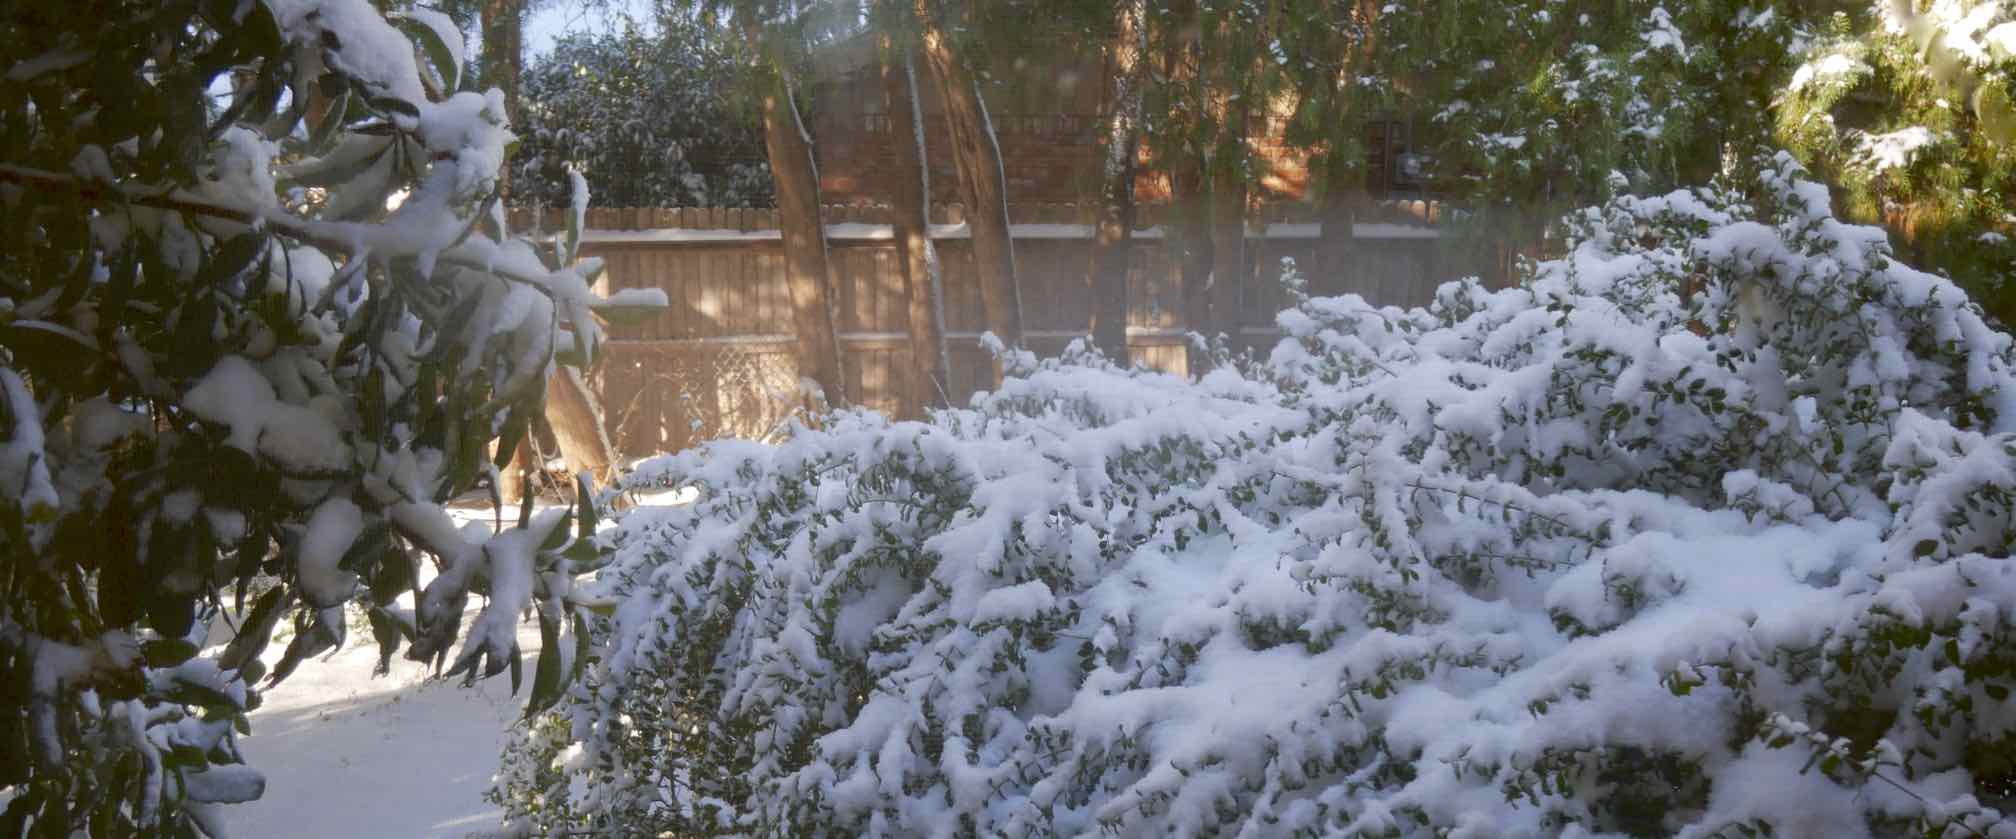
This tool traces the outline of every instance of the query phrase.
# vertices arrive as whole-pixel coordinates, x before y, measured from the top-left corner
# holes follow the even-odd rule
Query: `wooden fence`
[[[715,436],[759,438],[775,433],[796,407],[797,367],[780,237],[767,210],[619,209],[590,212],[582,252],[606,260],[603,292],[639,287],[663,289],[670,309],[649,322],[613,327],[608,357],[597,378],[614,441],[627,457],[676,450]],[[1319,247],[1316,224],[1304,221],[1264,221],[1249,228],[1249,278],[1241,307],[1242,339],[1257,343],[1273,336],[1273,316],[1286,302],[1279,280],[1282,258],[1293,258],[1315,294],[1359,293],[1380,304],[1424,304],[1435,282],[1457,272],[1435,228],[1418,223],[1437,212],[1430,207],[1400,207],[1390,221],[1359,223],[1347,248]],[[885,210],[841,208],[827,213],[837,321],[849,402],[894,414],[917,384],[908,380],[907,302]],[[1052,354],[1088,331],[1091,296],[1085,277],[1091,233],[1077,207],[1015,208],[1013,233],[1028,348]],[[1128,337],[1131,361],[1178,374],[1186,372],[1181,275],[1152,213],[1136,233],[1129,275]],[[957,206],[942,210],[932,231],[941,261],[948,346],[952,364],[949,401],[962,404],[972,392],[992,386],[992,361],[977,341],[983,321],[969,241]],[[516,227],[534,221],[521,213]]]

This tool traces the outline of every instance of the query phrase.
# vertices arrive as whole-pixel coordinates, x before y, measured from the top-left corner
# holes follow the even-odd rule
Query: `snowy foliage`
[[[1640,191],[1703,182],[1717,172],[1725,143],[1750,150],[1769,138],[1757,119],[1788,62],[1788,44],[1800,34],[1785,14],[1730,0],[1644,0],[1621,4],[1598,4],[1567,0],[1467,0],[1455,8],[1403,3],[1385,4],[1372,32],[1376,49],[1370,66],[1351,82],[1367,97],[1416,118],[1423,148],[1435,157],[1436,187],[1453,196],[1480,198],[1488,206],[1510,199],[1523,209],[1575,206],[1610,194],[1614,171]]]
[[[1820,188],[1784,156],[1761,162],[1758,183],[1615,200],[1571,217],[1572,250],[1505,291],[1452,282],[1423,310],[1375,309],[1355,297],[1304,300],[1278,317],[1286,336],[1264,361],[1186,381],[1077,356],[1018,367],[999,391],[919,424],[854,414],[775,446],[727,441],[646,464],[632,480],[695,490],[691,506],[636,510],[620,523],[584,678],[509,750],[497,794],[519,830],[608,829],[629,835],[930,836],[1174,835],[1179,836],[2016,836],[2016,574],[2008,556],[2016,505],[2016,350],[1952,284],[1892,260],[1881,231],[1837,222]]]
[[[564,206],[569,194],[567,171],[582,171],[600,202],[615,207],[758,207],[772,204],[772,186],[754,111],[736,106],[736,83],[744,71],[731,48],[736,39],[689,14],[670,9],[648,28],[626,20],[621,29],[607,33],[564,37],[530,65],[522,81],[520,122],[523,144],[513,162],[514,203]]]
[[[571,571],[598,553],[555,516],[529,520],[495,537],[461,533],[440,505],[493,472],[486,446],[501,435],[507,453],[539,410],[555,358],[586,362],[600,343],[591,260],[575,260],[573,240],[546,247],[505,235],[495,196],[510,137],[498,93],[459,92],[460,34],[437,15],[417,9],[388,20],[369,0],[131,1],[81,14],[40,3],[11,6],[4,26],[39,36],[0,44],[0,356],[0,662],[8,674],[0,701],[0,835],[220,835],[217,805],[257,798],[265,783],[235,748],[265,672],[261,654],[283,619],[294,632],[268,683],[345,640],[345,608],[365,612],[383,657],[410,643],[408,656],[475,677],[520,669],[515,623],[535,603],[552,636],[569,623]],[[572,648],[549,642],[535,678],[534,704],[555,698]],[[471,593],[486,594],[489,605],[466,633],[460,626]]]
[[[2016,192],[2016,108],[2009,92],[2016,89],[2016,9],[1996,2],[1942,0],[1928,4],[1877,2],[1857,16],[1839,12],[1817,24],[1793,55],[1798,64],[1789,86],[1772,100],[1776,137],[1815,171],[1839,186],[1836,196],[1845,215],[1884,222],[1928,265],[1957,278],[1991,314],[2006,323],[2016,316],[2016,251],[2005,238],[2016,226],[2009,209]]]

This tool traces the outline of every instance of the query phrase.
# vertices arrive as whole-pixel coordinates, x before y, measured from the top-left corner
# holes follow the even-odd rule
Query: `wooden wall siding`
[[[598,379],[613,438],[628,457],[678,450],[714,437],[760,438],[775,433],[800,406],[795,391],[798,376],[780,242],[774,239],[662,241],[645,238],[586,241],[583,252],[606,260],[601,291],[650,286],[665,290],[670,306],[661,317],[611,328],[611,348]],[[1250,345],[1264,346],[1286,296],[1278,282],[1281,258],[1293,257],[1316,294],[1359,293],[1375,304],[1421,304],[1447,267],[1434,238],[1357,239],[1343,249],[1322,250],[1307,236],[1253,239],[1241,337]],[[907,297],[892,242],[874,239],[835,239],[830,242],[846,386],[853,404],[896,415],[910,397]],[[1090,294],[1084,276],[1089,240],[1045,238],[1017,241],[1016,252],[1030,349],[1040,354],[1056,352],[1089,328]],[[1130,267],[1130,361],[1180,375],[1187,373],[1179,266],[1159,240],[1137,239]],[[976,340],[983,320],[968,241],[952,237],[937,242],[944,282],[952,400],[956,405],[993,384],[993,362]]]

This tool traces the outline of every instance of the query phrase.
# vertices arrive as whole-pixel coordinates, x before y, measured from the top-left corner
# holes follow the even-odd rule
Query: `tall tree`
[[[915,0],[914,8],[924,56],[945,108],[962,198],[965,203],[986,328],[1012,347],[1023,342],[1024,324],[1006,200],[1006,180],[998,144],[976,76],[951,38],[949,26],[932,0]]]
[[[1379,5],[1375,0],[1291,0],[1282,18],[1290,24],[1278,34],[1297,104],[1283,136],[1288,143],[1311,149],[1308,186],[1316,202],[1319,233],[1316,245],[1319,265],[1349,266],[1356,222],[1368,199],[1367,157],[1363,134],[1369,121],[1383,117],[1384,101],[1379,95],[1378,80],[1365,77],[1376,43],[1372,36]]]
[[[503,93],[507,116],[515,125],[518,115],[520,80],[523,64],[523,34],[526,11],[526,0],[481,0],[480,13],[481,53],[481,70],[480,85],[485,88],[495,88]]]
[[[1208,332],[1210,321],[1209,281],[1213,257],[1210,222],[1206,148],[1209,140],[1203,136],[1202,36],[1198,0],[1171,0],[1164,13],[1151,18],[1149,32],[1152,51],[1158,62],[1157,83],[1143,92],[1155,99],[1154,119],[1143,124],[1143,138],[1169,181],[1172,223],[1165,240],[1179,273],[1183,326],[1196,333]],[[1186,367],[1192,374],[1203,371],[1209,363],[1208,354],[1193,343],[1186,348]]]
[[[1127,363],[1128,274],[1132,257],[1132,234],[1136,212],[1134,196],[1143,112],[1147,42],[1146,0],[1122,0],[1115,8],[1114,34],[1107,45],[1111,90],[1103,137],[1105,148],[1100,209],[1086,276],[1092,292],[1092,337],[1102,352],[1118,363]]]
[[[1253,102],[1260,88],[1255,81],[1249,44],[1255,35],[1251,7],[1243,0],[1221,0],[1203,5],[1203,17],[1214,22],[1203,36],[1203,75],[1207,123],[1213,134],[1209,148],[1209,212],[1212,249],[1208,330],[1213,337],[1223,336],[1235,347],[1240,345],[1243,307],[1250,270],[1247,263],[1246,226],[1249,201],[1249,134]]]
[[[891,202],[897,256],[904,276],[910,341],[910,385],[906,411],[921,418],[927,406],[944,406],[949,389],[949,361],[944,340],[942,275],[936,250],[929,236],[929,177],[923,120],[913,55],[886,32],[881,38],[881,77],[885,112],[890,119],[891,141],[896,154],[898,175],[892,185]]]
[[[820,194],[813,148],[795,100],[788,56],[796,54],[787,42],[786,23],[766,24],[766,7],[755,0],[738,0],[734,9],[753,60],[751,69],[764,124],[764,140],[774,179],[780,231],[782,235],[788,289],[791,298],[801,379],[817,386],[818,398],[833,406],[846,403],[841,349],[834,324],[828,249],[820,209]]]

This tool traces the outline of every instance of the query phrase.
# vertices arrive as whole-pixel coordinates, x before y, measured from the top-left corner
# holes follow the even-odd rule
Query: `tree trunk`
[[[891,201],[896,252],[904,274],[910,344],[910,385],[905,410],[911,417],[922,418],[929,407],[945,407],[949,392],[949,361],[944,340],[943,288],[938,258],[928,232],[930,195],[924,129],[916,83],[914,63],[908,50],[897,50],[887,36],[883,38],[882,88],[898,167]]]
[[[1210,327],[1214,338],[1222,334],[1235,352],[1242,345],[1243,301],[1247,275],[1245,239],[1245,218],[1247,206],[1246,147],[1249,92],[1244,73],[1232,59],[1231,39],[1238,36],[1229,16],[1221,17],[1214,37],[1206,40],[1203,68],[1208,77],[1207,104],[1219,127],[1210,158],[1210,222],[1213,253],[1210,290]]]
[[[1166,241],[1179,270],[1183,327],[1191,333],[1201,335],[1210,333],[1209,286],[1212,254],[1207,196],[1207,155],[1197,142],[1195,126],[1203,99],[1200,15],[1195,0],[1174,0],[1165,13],[1152,19],[1160,36],[1160,74],[1169,93],[1171,134],[1180,134],[1166,155],[1171,191],[1170,227]],[[1209,369],[1209,355],[1193,342],[1186,342],[1186,374],[1196,376]],[[1190,132],[1175,131],[1188,121]]]
[[[1139,71],[1145,64],[1146,35],[1145,0],[1129,0],[1119,10],[1116,36],[1111,49],[1112,96],[1105,134],[1106,150],[1102,203],[1086,276],[1092,291],[1092,335],[1095,344],[1109,359],[1123,365],[1129,362],[1126,328],[1129,304],[1127,283],[1132,253],[1132,231],[1135,219],[1134,187],[1143,95]]]
[[[1348,157],[1340,150],[1358,146],[1363,138],[1351,136],[1352,132],[1362,132],[1368,110],[1345,91],[1356,91],[1354,78],[1371,66],[1376,43],[1374,39],[1379,3],[1374,0],[1344,0],[1336,11],[1339,18],[1350,20],[1350,27],[1328,29],[1335,37],[1331,45],[1334,52],[1345,57],[1334,72],[1317,76],[1316,83],[1328,89],[1320,100],[1328,104],[1324,119],[1333,127],[1327,151],[1311,165],[1311,177],[1321,179],[1318,235],[1315,264],[1304,269],[1304,278],[1313,278],[1322,273],[1343,281],[1343,288],[1371,296],[1354,262],[1356,221],[1369,205],[1366,159]]]
[[[480,15],[482,74],[479,86],[497,88],[503,93],[507,115],[515,125],[517,120],[523,52],[523,23],[525,16],[525,0],[482,0]]]
[[[1211,330],[1214,338],[1223,334],[1235,352],[1241,344],[1243,294],[1247,280],[1245,215],[1247,199],[1247,187],[1242,161],[1214,161],[1210,194],[1210,236],[1212,244],[1211,277],[1209,298]],[[1221,147],[1219,154],[1228,154],[1227,150]]]
[[[1177,253],[1181,282],[1184,327],[1191,332],[1207,336],[1211,330],[1210,307],[1210,284],[1213,253],[1210,231],[1210,211],[1206,193],[1205,163],[1201,154],[1191,150],[1181,155],[1172,174],[1172,199],[1175,228],[1171,241]],[[1209,356],[1193,343],[1186,350],[1187,373],[1197,375],[1209,370]]]
[[[1344,172],[1325,170],[1324,192],[1320,198],[1318,213],[1319,230],[1315,252],[1315,264],[1302,267],[1303,277],[1313,279],[1319,271],[1342,280],[1342,289],[1363,294],[1367,291],[1359,280],[1362,276],[1352,258],[1356,247],[1355,226],[1360,207],[1366,201],[1361,179],[1348,177]]]
[[[922,35],[923,52],[945,106],[957,170],[960,174],[960,195],[965,202],[986,327],[1008,346],[1019,346],[1023,341],[1024,325],[1006,202],[1006,186],[1000,151],[975,77],[956,55],[946,33],[933,16],[929,0],[916,0],[915,8]]]
[[[846,404],[841,351],[834,325],[828,253],[820,211],[820,192],[812,147],[793,97],[790,83],[782,68],[765,66],[757,70],[766,76],[761,102],[766,149],[774,180],[779,227],[782,235],[787,282],[792,303],[801,380],[815,385],[826,405]],[[762,25],[751,13],[743,17],[744,34],[752,48],[761,53]]]
[[[513,454],[512,459],[499,471],[497,487],[499,500],[506,505],[516,504],[530,486],[536,493],[536,486],[531,473],[536,457],[531,448],[529,442],[520,440]]]
[[[571,474],[587,472],[597,487],[605,486],[614,478],[616,466],[612,444],[602,421],[600,406],[578,370],[560,366],[548,380],[545,415]]]

